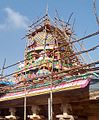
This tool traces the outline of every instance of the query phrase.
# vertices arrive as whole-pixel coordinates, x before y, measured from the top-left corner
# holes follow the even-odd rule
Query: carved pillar
[[[27,117],[31,120],[40,120],[41,118],[40,114],[39,116],[38,114],[39,110],[40,110],[38,106],[36,105],[32,105],[31,112],[32,110],[32,115],[28,115]]]
[[[61,106],[63,114],[56,115],[56,119],[57,118],[60,120],[64,120],[66,119],[70,120],[74,120],[74,117],[73,116],[68,114],[68,109],[70,109],[71,108],[69,104],[64,104]]]
[[[5,118],[11,120],[15,120],[19,118],[15,116],[16,109],[14,108],[9,108],[10,115],[6,116],[5,117]]]
[[[11,114],[11,115],[15,116],[16,109],[14,108],[10,108],[9,111]]]

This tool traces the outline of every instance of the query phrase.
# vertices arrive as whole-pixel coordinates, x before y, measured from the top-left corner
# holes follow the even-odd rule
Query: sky
[[[55,14],[56,15],[55,11],[57,10],[58,12],[58,16],[59,18],[65,20],[63,21],[67,21],[71,13],[73,12],[73,15],[71,20],[70,22],[72,25],[75,18],[74,32],[78,39],[79,38],[84,37],[84,36],[94,32],[98,30],[99,28],[97,25],[95,17],[93,13],[93,0],[0,0],[0,68],[2,68],[4,60],[6,57],[6,62],[5,66],[7,66],[16,62],[24,59],[24,52],[26,40],[21,39],[25,36],[26,32],[27,34],[27,29],[29,25],[36,20],[44,15],[45,15],[46,7],[47,5],[48,7],[48,13],[51,18],[54,19]],[[91,38],[90,38],[85,41],[83,41],[84,46],[85,44],[86,49],[91,48],[91,47],[96,45],[99,44],[99,35],[96,36]],[[90,53],[91,57],[93,61],[98,60],[99,60],[99,48],[97,48],[97,50],[93,52]],[[96,0],[96,6],[98,17],[99,15],[99,0]],[[89,61],[87,58],[86,56],[86,60]]]

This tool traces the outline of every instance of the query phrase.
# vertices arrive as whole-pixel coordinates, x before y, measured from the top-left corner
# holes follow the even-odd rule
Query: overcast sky
[[[39,17],[42,17],[45,13],[46,7],[48,3],[48,12],[51,18],[54,18],[55,14],[55,10],[59,11],[58,12],[59,18],[63,19],[63,20],[67,21],[69,17],[72,12],[74,13],[70,22],[71,22],[72,25],[74,19],[76,20],[75,22],[74,31],[78,39],[90,33],[94,32],[98,30],[98,26],[97,26],[95,17],[93,13],[93,6],[92,0],[0,0],[0,68],[1,68],[3,64],[4,58],[6,58],[6,66],[17,62],[18,61],[23,60],[24,57],[25,41],[20,38],[24,37],[27,31],[27,27],[34,21]],[[91,47],[96,45],[99,44],[99,35],[91,38],[82,43],[85,45],[86,49],[91,48]],[[92,52],[90,53],[93,60],[99,60],[99,48],[96,48],[98,49],[94,52]],[[99,0],[97,0],[96,3],[97,7],[96,5],[98,15],[99,17]]]

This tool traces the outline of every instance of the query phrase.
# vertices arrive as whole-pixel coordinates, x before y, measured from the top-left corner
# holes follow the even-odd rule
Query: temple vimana
[[[81,44],[80,41],[85,40],[90,37],[98,35],[99,31],[96,32],[79,39],[76,39],[72,27],[69,23],[62,20],[56,17],[53,20],[47,13],[42,17],[29,26],[29,30],[25,37],[26,41],[26,45],[24,53],[24,59],[12,65],[7,66],[3,66],[2,71],[16,65],[17,69],[10,74],[6,75],[1,74],[0,79],[0,119],[3,120],[99,120],[99,61],[92,61],[89,63],[86,62],[83,56],[84,53],[89,56],[88,52],[95,50],[99,45],[93,47],[89,49],[85,49]],[[80,51],[77,47],[76,44],[80,45]]]

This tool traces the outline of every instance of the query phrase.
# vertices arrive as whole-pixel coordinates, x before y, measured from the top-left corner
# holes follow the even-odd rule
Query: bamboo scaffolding
[[[60,43],[62,40],[62,44],[60,46],[57,44],[58,45],[56,49],[55,47],[54,50],[49,54],[53,54],[53,58],[54,56],[55,51],[60,51],[61,49],[61,47],[69,47],[71,51],[71,53],[68,57],[66,56],[65,56],[61,58],[56,60],[61,61],[63,59],[67,60],[72,57],[75,56],[76,61],[74,62],[78,62],[77,58],[76,60],[77,56],[78,56],[84,53],[89,53],[87,52],[93,51],[99,47],[99,45],[97,45],[87,50],[85,48],[81,48],[83,49],[82,51],[78,51],[76,47],[75,46],[75,44],[74,47],[75,47],[76,51],[75,54],[71,47],[73,46],[73,44],[77,42],[77,43],[81,41],[99,34],[99,31],[97,31],[93,33],[79,39],[72,41],[68,38],[67,37],[65,31],[60,30],[58,27],[59,26],[55,24],[55,29],[54,27],[50,28],[49,30],[52,36],[53,38],[54,36],[54,40],[60,40]],[[99,61],[95,61],[95,62],[92,61],[91,63],[78,66],[74,66],[68,69],[69,70],[58,71],[58,74],[64,73],[65,72],[66,74],[73,73],[71,74],[75,73],[72,71],[76,70],[74,71],[78,70],[79,73],[79,70],[85,70],[85,72],[88,71],[98,70],[99,67],[95,67],[94,65],[95,65],[99,64]],[[5,78],[16,74],[20,74],[20,72],[23,72],[27,70],[34,69],[32,68],[41,66],[42,64],[38,65],[35,66],[35,65],[29,68],[24,68],[24,69],[10,74],[0,77],[0,81],[1,80]],[[41,21],[41,23],[39,25],[42,23],[42,19],[46,18],[45,19],[44,21],[43,19],[43,22],[48,19],[45,17],[49,17],[46,15],[45,16],[38,20],[29,27],[35,26],[33,27],[36,29],[36,24]],[[23,60],[19,62],[13,64],[6,67],[3,67],[3,69],[6,69],[14,66],[22,62],[24,62],[29,59],[24,59],[26,60]],[[45,50],[46,45],[47,33],[48,35],[46,26],[44,26],[45,34],[46,32],[44,46],[44,50],[46,53],[46,48]],[[52,62],[51,61],[52,65],[52,72],[53,70],[53,66],[54,58]],[[53,78],[53,71],[52,74],[50,74],[52,77],[51,81]],[[28,37],[30,35],[32,35],[30,34],[28,35],[26,36]],[[65,52],[69,52],[66,50],[65,48]],[[35,30],[36,33],[37,30]],[[67,25],[66,23],[66,25],[65,28]],[[40,77],[35,77],[38,78]],[[52,86],[52,81],[51,84]],[[52,92],[51,95],[52,97]],[[54,28],[54,30],[52,29]],[[93,65],[94,67],[93,69]],[[42,75],[41,77],[43,77]],[[23,119],[25,120],[25,118]],[[20,84],[20,81],[19,82]]]
[[[35,22],[28,27],[31,27],[43,19],[48,15],[45,15],[39,19]]]
[[[89,49],[84,51],[80,51],[74,54],[76,55],[88,52],[92,51],[99,47],[99,45],[97,45]],[[26,60],[22,60],[19,62],[17,62],[13,64],[3,68],[4,69],[6,69],[14,66],[18,64],[27,60],[29,59],[24,59]],[[74,55],[73,53],[72,55],[68,56],[68,58]],[[62,59],[65,58],[64,56]],[[55,51],[57,48],[54,50]],[[19,72],[14,72],[17,73]],[[36,67],[35,65],[34,67]],[[1,68],[0,70],[2,70]],[[39,65],[38,64],[38,66],[39,66]]]
[[[96,20],[98,27],[99,29],[99,20],[98,15],[96,11],[96,0],[93,0],[93,10]]]
[[[82,43],[82,46],[80,42],[78,42],[78,43],[82,50],[86,50],[86,49]],[[86,54],[90,60],[92,63],[93,61],[93,60],[89,54],[88,53],[87,51]],[[78,40],[76,38],[73,39]]]
[[[64,73],[69,74],[67,73],[71,71],[69,70],[63,70],[65,71],[61,71],[57,73],[53,75],[54,74],[51,74],[44,76],[40,76],[43,78],[53,76],[53,80],[54,79],[54,75],[56,76],[57,75]],[[89,64],[90,65],[85,65],[82,67],[87,67],[88,68],[86,69],[84,69],[88,71],[86,72],[90,71],[93,71],[95,69],[93,68],[90,69],[90,67],[89,70],[88,67],[95,65],[95,64],[99,64],[99,61],[97,61],[97,62]],[[72,68],[72,72],[74,73],[76,69],[80,68],[78,67],[74,67],[76,68]],[[96,67],[96,70],[99,70],[99,67]],[[20,81],[22,82],[16,84],[19,84],[24,81]],[[14,89],[12,86],[12,91]],[[6,87],[2,88],[5,89],[6,89]],[[60,77],[66,76],[64,75]],[[40,77],[36,77],[36,79],[38,78]],[[33,81],[35,79],[34,77]],[[82,68],[81,66],[80,69]],[[51,78],[51,80],[52,80],[52,79]],[[53,81],[52,82],[53,84]],[[11,91],[11,88],[10,89]],[[51,91],[50,90],[50,92],[51,92]]]
[[[71,40],[69,36],[68,38],[68,36],[65,31],[65,30],[63,31],[66,38],[66,40]],[[85,62],[85,60],[82,55],[79,56],[82,58],[83,62]],[[63,20],[59,20],[59,23],[60,21],[63,27],[64,25],[63,24]],[[76,51],[78,52],[78,50],[76,46],[74,45],[73,45]],[[70,16],[68,21],[70,20],[72,15],[73,15],[73,12]],[[68,24],[68,23],[69,22],[65,23],[66,24],[65,29],[67,29],[66,28]],[[70,42],[72,41],[67,41]],[[57,21],[57,18],[56,19]]]
[[[85,65],[75,67],[65,71],[66,72],[70,72],[72,70],[81,69],[79,68],[87,67],[91,67],[96,65],[99,64],[99,61],[97,61],[87,64],[83,64]],[[18,74],[16,73],[21,73],[19,72],[14,72],[8,75],[6,75],[0,78],[0,80],[10,76],[13,75]],[[33,67],[35,66],[31,67],[32,70]],[[27,69],[29,68],[25,68],[25,70]],[[80,54],[80,53],[81,52],[77,53]],[[21,71],[23,71],[22,69]],[[64,72],[63,70],[62,72]],[[60,70],[60,72],[61,72],[61,71]],[[38,76],[38,78],[39,78],[39,77]]]

